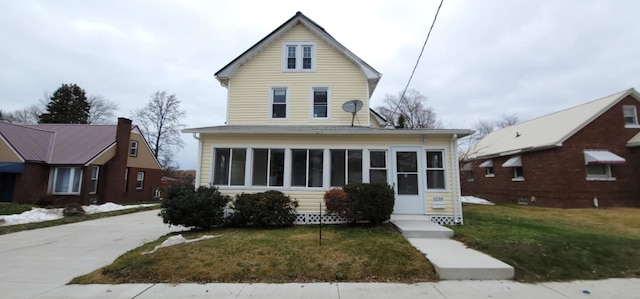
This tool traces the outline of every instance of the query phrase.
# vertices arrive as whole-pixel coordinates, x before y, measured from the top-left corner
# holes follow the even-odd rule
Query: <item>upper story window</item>
[[[626,127],[630,127],[639,126],[639,125],[636,106],[623,106],[623,112],[625,124]]]
[[[315,70],[315,43],[309,42],[288,42],[284,44],[283,53],[283,71],[311,71]]]
[[[130,156],[136,157],[137,156],[138,148],[138,142],[136,141],[131,141],[130,146]]]
[[[287,88],[272,88],[271,93],[271,119],[286,119],[287,115]]]
[[[313,103],[313,118],[328,118],[328,88],[324,87],[313,87],[313,97],[312,99]]]

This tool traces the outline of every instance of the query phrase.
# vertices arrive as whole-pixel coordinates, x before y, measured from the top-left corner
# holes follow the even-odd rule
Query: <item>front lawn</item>
[[[619,277],[640,277],[640,209],[626,208],[604,209],[557,209],[510,205],[484,206],[465,205],[463,209],[465,226],[451,226],[455,232],[454,239],[460,240],[470,247],[489,254],[515,267],[515,280],[528,282],[610,278]]]
[[[355,281],[402,282],[437,281],[437,275],[430,263],[395,230],[388,225],[383,227],[334,225],[322,227],[322,246],[319,246],[318,226],[300,226],[276,229],[223,228],[200,232],[184,232],[183,236],[189,240],[204,235],[214,235],[218,237],[201,241],[163,248],[151,254],[140,254],[152,249],[167,238],[149,243],[124,254],[112,264],[75,279],[70,283],[85,284],[142,283],[173,283],[248,282],[266,282],[273,283],[290,282]]]

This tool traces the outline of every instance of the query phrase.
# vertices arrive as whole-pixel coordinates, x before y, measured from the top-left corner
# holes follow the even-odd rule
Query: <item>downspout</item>
[[[197,188],[200,184],[201,163],[202,155],[202,141],[199,134],[197,133],[192,133],[192,137],[197,140],[198,140],[198,149],[197,160],[196,175],[194,184],[194,188],[198,189]]]
[[[452,175],[453,179],[453,199],[454,221],[455,224],[463,224],[463,216],[461,200],[460,180],[459,165],[457,158],[457,134],[454,133],[452,137],[450,146],[451,150],[451,154],[453,165],[453,170],[454,170]]]

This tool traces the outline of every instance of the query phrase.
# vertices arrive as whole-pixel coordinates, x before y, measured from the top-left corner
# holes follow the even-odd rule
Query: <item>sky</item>
[[[145,105],[156,90],[177,95],[187,116],[181,121],[187,128],[220,125],[225,123],[227,91],[213,76],[217,71],[300,11],[321,26],[337,40],[383,75],[371,99],[372,107],[381,106],[386,94],[397,94],[403,90],[415,64],[440,1],[432,0],[404,1],[371,0],[365,1],[255,1],[115,0],[57,1],[2,0],[0,7],[0,110],[11,112],[39,102],[45,92],[52,93],[64,83],[78,84],[88,95],[101,96],[118,105],[117,117],[132,117],[132,111]],[[521,119],[529,119],[573,106],[630,88],[640,88],[640,22],[636,21],[640,2],[635,0],[471,0],[463,1],[445,0],[410,86],[428,98],[425,105],[433,108],[443,128],[471,129],[477,121],[496,119],[503,114],[516,114]],[[176,153],[175,159],[181,169],[195,169],[197,162],[197,141],[189,134],[182,135],[186,147]]]

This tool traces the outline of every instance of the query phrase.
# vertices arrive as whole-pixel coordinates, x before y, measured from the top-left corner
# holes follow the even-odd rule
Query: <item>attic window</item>
[[[623,106],[623,112],[625,124],[626,127],[634,127],[639,125],[638,120],[637,114],[637,110],[635,106]]]
[[[315,71],[315,43],[311,42],[286,42],[283,47],[283,71]]]
[[[131,141],[130,146],[130,156],[135,157],[137,156],[138,146],[138,142],[136,141]]]

